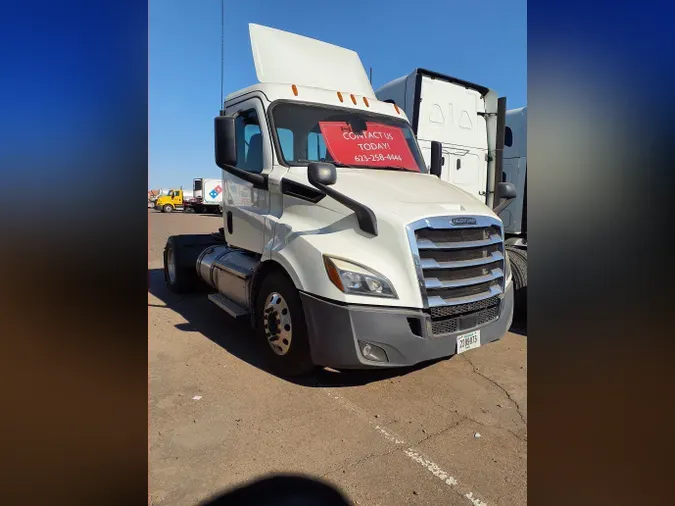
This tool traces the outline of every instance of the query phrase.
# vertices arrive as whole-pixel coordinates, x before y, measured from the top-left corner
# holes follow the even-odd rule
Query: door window
[[[505,140],[504,144],[509,147],[512,146],[513,142],[513,136],[511,128],[507,126],[505,129]]]
[[[236,120],[236,139],[238,151],[237,156],[237,167],[250,172],[257,173],[261,173],[263,169],[263,148],[262,135],[258,116],[254,108],[239,114]]]
[[[277,131],[278,140],[283,154],[284,158],[289,159],[293,159],[294,153],[294,138],[293,133],[290,129],[282,128],[278,128]]]

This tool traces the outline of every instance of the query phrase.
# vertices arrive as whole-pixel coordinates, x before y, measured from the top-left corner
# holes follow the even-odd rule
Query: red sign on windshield
[[[376,167],[396,167],[411,171],[421,172],[417,164],[400,128],[378,123],[366,122],[366,130],[356,135],[345,122],[318,122],[324,138],[327,149],[336,162],[347,165],[364,165]]]

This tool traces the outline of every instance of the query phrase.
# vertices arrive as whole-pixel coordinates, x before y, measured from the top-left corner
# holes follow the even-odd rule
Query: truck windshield
[[[355,110],[316,105],[308,105],[289,102],[281,102],[272,107],[272,118],[281,156],[285,164],[301,166],[316,161],[332,163],[338,167],[351,167],[410,171],[426,173],[427,169],[410,126],[407,122],[392,117]]]

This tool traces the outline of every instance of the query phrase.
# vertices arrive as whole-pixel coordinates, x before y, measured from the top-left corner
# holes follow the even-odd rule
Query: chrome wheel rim
[[[275,354],[282,356],[288,353],[291,345],[292,335],[292,327],[290,310],[284,298],[278,292],[272,292],[266,299],[263,312],[263,322],[265,334],[268,343]]]
[[[169,249],[167,253],[167,268],[168,272],[169,280],[171,284],[176,284],[176,266],[174,256],[173,249]]]

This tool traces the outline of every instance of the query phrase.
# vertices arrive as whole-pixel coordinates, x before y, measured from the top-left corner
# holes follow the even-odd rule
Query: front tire
[[[173,206],[169,204],[163,205],[162,212],[167,213],[171,213],[173,210]]]
[[[257,295],[256,304],[256,333],[270,367],[277,374],[288,377],[298,377],[309,373],[316,368],[311,359],[308,332],[299,293],[289,278],[280,272],[272,272],[263,281]]]

